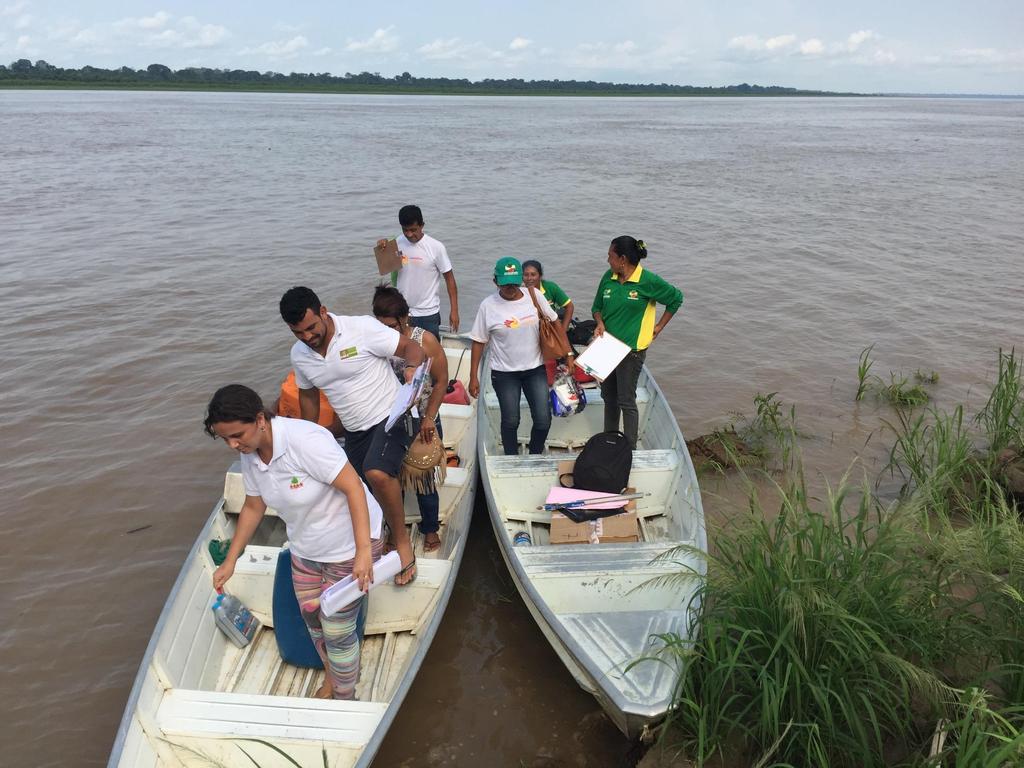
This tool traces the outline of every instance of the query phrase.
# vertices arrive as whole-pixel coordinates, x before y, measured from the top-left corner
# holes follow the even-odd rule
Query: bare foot
[[[441,545],[441,538],[437,532],[426,533],[424,537],[424,544],[423,546],[424,552],[428,553],[433,552],[439,549]]]
[[[313,697],[319,699],[333,699],[333,688],[329,680],[325,679],[321,687],[314,693]]]

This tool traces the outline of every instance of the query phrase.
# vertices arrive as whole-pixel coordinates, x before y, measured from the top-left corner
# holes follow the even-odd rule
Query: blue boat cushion
[[[279,554],[275,575],[272,608],[275,636],[280,654],[284,661],[295,666],[313,668],[322,668],[322,663],[300,612],[292,581],[291,557],[289,549],[282,549]]]

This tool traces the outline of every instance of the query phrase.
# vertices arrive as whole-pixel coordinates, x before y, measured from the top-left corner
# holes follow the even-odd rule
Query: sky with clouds
[[[748,83],[863,92],[991,93],[1024,94],[1024,0],[863,0],[844,4],[807,0],[765,0],[761,2],[666,0],[522,0],[514,3],[444,2],[354,2],[347,0],[272,3],[259,0],[211,3],[138,0],[0,0],[0,62],[43,59],[58,66],[144,67],[152,63],[283,72],[371,72],[472,78],[579,79],[707,85]]]

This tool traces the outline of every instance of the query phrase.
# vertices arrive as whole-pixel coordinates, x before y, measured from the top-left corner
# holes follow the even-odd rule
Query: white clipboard
[[[590,345],[582,352],[576,360],[576,365],[589,375],[600,381],[606,379],[631,350],[630,346],[621,341],[606,331],[602,336],[594,338]]]

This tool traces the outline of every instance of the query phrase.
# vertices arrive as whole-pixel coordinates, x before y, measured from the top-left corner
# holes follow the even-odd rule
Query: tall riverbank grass
[[[1000,353],[997,380],[987,405],[973,422],[965,419],[963,406],[946,413],[933,407],[914,415],[898,408],[890,425],[895,439],[888,469],[907,480],[896,501],[875,498],[868,478],[854,483],[847,478],[818,498],[809,497],[795,438],[795,422],[782,450],[789,460],[776,486],[777,516],[751,487],[747,512],[721,530],[711,532],[715,545],[700,592],[697,641],[661,636],[662,652],[684,663],[666,737],[697,766],[985,766],[1024,766],[1024,528],[1020,505],[1001,474],[1007,452],[1020,459],[1024,405],[1021,366],[1015,355]]]

